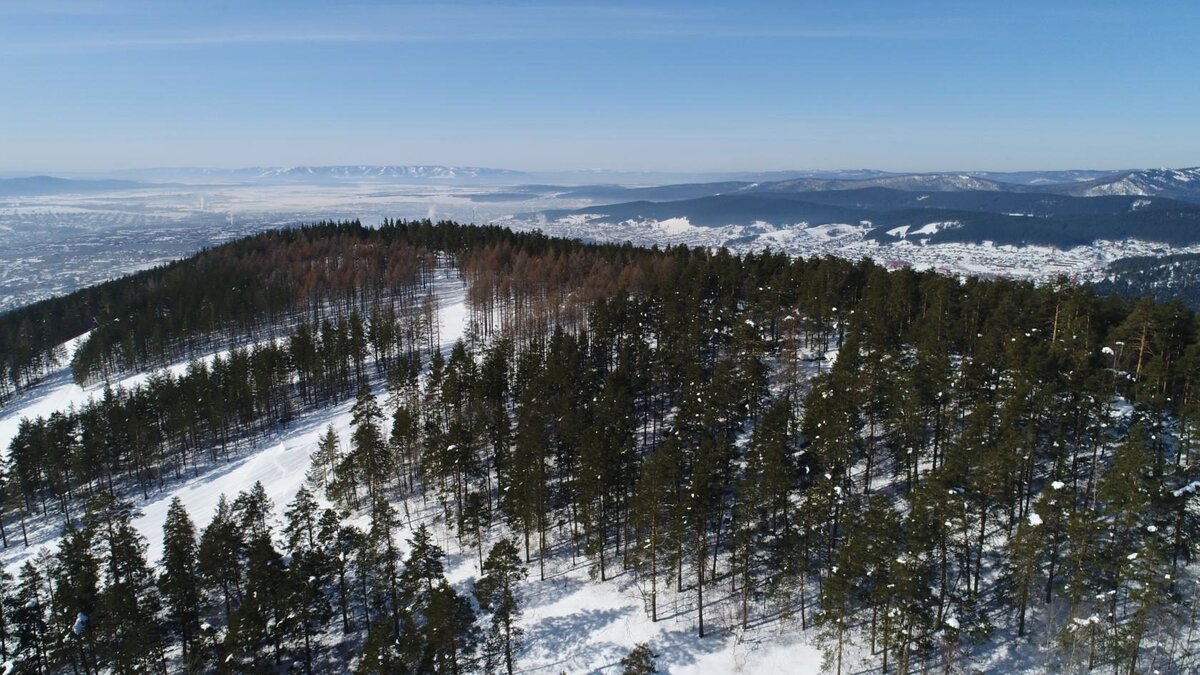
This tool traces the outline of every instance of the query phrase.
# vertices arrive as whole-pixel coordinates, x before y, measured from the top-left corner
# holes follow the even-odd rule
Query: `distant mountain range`
[[[934,181],[934,176],[958,176],[1004,184],[1033,186],[1095,181],[1125,175],[1128,171],[1068,170],[1005,172],[977,171],[931,174],[900,173],[873,169],[746,171],[700,173],[617,171],[602,169],[563,171],[533,171],[471,166],[406,164],[358,164],[348,165],[259,166],[236,168],[171,167],[128,169],[105,172],[69,172],[55,173],[65,178],[84,179],[127,179],[156,182],[169,181],[199,182],[204,183],[277,181],[300,182],[340,182],[352,180],[388,180],[450,182],[517,185],[537,183],[556,186],[594,186],[601,184],[628,186],[657,186],[686,183],[695,184],[730,182],[763,184],[803,180],[854,182],[873,179],[879,185]],[[965,186],[971,185],[962,178],[959,182]]]
[[[748,225],[758,223],[785,225],[857,224],[872,228],[866,237],[883,242],[907,240],[923,243],[963,242],[1072,247],[1100,240],[1138,239],[1180,246],[1200,243],[1200,169],[1124,171],[1097,179],[1033,185],[1002,182],[969,174],[923,174],[885,175],[851,180],[838,178],[797,178],[764,183],[731,181],[638,188],[595,186],[566,189],[558,196],[603,201],[622,198],[629,201],[529,214],[552,220],[585,216],[598,223],[684,219],[696,226]]]
[[[152,185],[135,181],[110,179],[98,180],[76,180],[45,176],[31,176],[14,178],[0,178],[0,197],[36,196],[135,189],[145,187],[154,187]]]
[[[341,180],[354,179],[398,179],[443,180],[492,178],[514,178],[528,176],[523,172],[513,170],[478,167],[465,167],[434,165],[337,165],[333,166],[306,166],[279,168],[268,168],[244,170],[250,172],[257,172],[255,178],[325,178]]]
[[[509,183],[532,180],[529,175],[520,171],[483,167],[432,165],[305,165],[284,167],[265,166],[234,168],[212,168],[178,167],[117,170],[110,175],[126,178],[156,181],[167,180],[205,183],[220,182],[232,182],[236,183],[259,182],[319,183],[375,180],[380,181],[505,182]]]
[[[968,173],[923,173],[903,174],[858,172],[854,178],[827,175],[794,177],[772,181],[722,181],[641,187],[629,187],[618,185],[593,185],[564,189],[561,196],[599,200],[610,199],[646,199],[658,201],[737,193],[766,194],[788,194],[850,190],[877,187],[906,191],[952,192],[975,191],[1034,193],[1089,197],[1113,195],[1136,196],[1159,196],[1200,202],[1200,167],[1174,170],[1160,169],[1112,172],[1073,171],[1004,173],[990,172]]]
[[[891,178],[918,175],[936,175],[910,172],[895,172],[872,169],[844,169],[840,170],[788,170],[757,172],[674,173],[654,172],[618,172],[602,170],[577,171],[538,174],[543,180],[560,182],[566,185],[592,185],[602,182],[619,185],[660,185],[684,183],[726,182],[761,183],[803,179],[821,179],[850,181]],[[960,175],[1019,185],[1053,184],[1095,180],[1125,172],[1122,170],[1051,170],[1006,172],[986,171],[944,172],[940,175]]]

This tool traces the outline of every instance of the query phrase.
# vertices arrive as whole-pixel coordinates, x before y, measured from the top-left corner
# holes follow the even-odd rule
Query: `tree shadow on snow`
[[[586,584],[583,580],[571,577],[561,576],[554,578],[548,578],[544,581],[534,579],[526,583],[523,593],[526,608],[534,608],[552,605],[584,589]]]
[[[610,641],[592,641],[587,638],[625,616],[623,609],[582,609],[571,614],[544,618],[529,628],[526,634],[526,654],[541,655],[536,660],[543,664],[526,672],[577,672],[585,664],[593,663],[609,654],[623,651]],[[598,669],[584,672],[602,672]]]

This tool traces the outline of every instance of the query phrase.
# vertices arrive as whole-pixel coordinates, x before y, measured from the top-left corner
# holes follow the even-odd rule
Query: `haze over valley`
[[[1047,280],[1062,275],[1077,281],[1102,281],[1115,275],[1107,266],[1118,259],[1200,253],[1200,170],[1048,171],[897,174],[871,170],[738,173],[723,175],[633,174],[601,171],[543,173],[469,167],[387,165],[272,168],[127,170],[98,176],[0,178],[0,310],[11,308],[185,256],[199,249],[272,227],[326,220],[356,219],[371,225],[390,217],[498,224],[587,240],[731,248],[738,251],[771,249],[802,256],[870,257],[885,265],[959,273]]]

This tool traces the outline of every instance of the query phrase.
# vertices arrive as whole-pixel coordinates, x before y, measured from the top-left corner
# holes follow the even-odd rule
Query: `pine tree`
[[[382,432],[383,415],[374,396],[368,387],[364,386],[359,389],[356,401],[351,411],[353,432],[351,440],[352,449],[350,455],[353,469],[347,473],[354,474],[350,480],[365,483],[372,508],[381,496],[382,485],[392,476],[392,455]]]
[[[404,609],[400,593],[400,554],[392,533],[396,526],[395,511],[387,502],[382,502],[372,510],[371,523],[365,542],[371,554],[372,576],[376,584],[371,593],[378,605],[377,618],[376,622],[391,626],[393,638],[398,638]]]
[[[514,654],[522,647],[523,631],[517,624],[521,614],[521,607],[515,589],[516,585],[527,576],[527,570],[523,567],[516,544],[508,539],[502,539],[493,546],[482,568],[482,575],[475,584],[475,596],[481,608],[492,613],[491,628],[487,643],[491,647],[488,651],[498,650],[502,655],[506,673],[513,675]]]
[[[349,607],[353,590],[351,582],[351,561],[357,549],[361,532],[351,525],[341,525],[334,515],[332,519],[323,516],[322,523],[323,536],[331,535],[332,550],[330,555],[338,580],[338,608],[342,618],[343,632],[350,632],[352,625],[349,616]],[[325,512],[327,517],[332,514],[330,509]]]
[[[488,509],[487,500],[483,492],[476,490],[471,490],[466,497],[463,507],[459,536],[461,541],[468,545],[475,545],[481,570],[484,564],[483,549],[484,533],[490,525],[490,513]]]
[[[693,560],[696,576],[698,637],[705,637],[704,615],[704,594],[706,582],[711,583],[713,574],[706,574],[710,554],[719,550],[716,539],[719,535],[719,529],[713,525],[719,523],[723,506],[721,498],[726,486],[727,466],[732,451],[728,438],[705,436],[699,442],[689,483],[688,526],[691,531]]]
[[[404,675],[409,673],[430,672],[410,667],[412,663],[406,659],[396,638],[390,621],[377,621],[368,629],[360,657],[354,671],[358,675]]]
[[[290,632],[301,640],[299,650],[302,656],[305,674],[312,675],[320,636],[333,615],[333,609],[325,592],[331,565],[326,551],[314,548],[301,550],[292,554],[290,563],[287,567],[287,577],[285,587],[288,593],[285,603],[288,615],[295,618],[294,629]]]
[[[48,671],[49,629],[47,611],[51,594],[40,568],[46,563],[45,559],[23,563],[18,573],[17,582],[11,602],[10,614],[15,646],[12,652],[12,661],[23,666],[26,671],[40,674]]]
[[[331,423],[318,441],[317,450],[312,454],[311,465],[306,475],[306,483],[316,490],[327,490],[331,488],[336,468],[341,461],[340,440]]]
[[[412,592],[423,590],[427,593],[432,592],[436,580],[443,578],[444,570],[442,559],[445,553],[433,542],[432,534],[423,523],[415,532],[409,542],[410,550],[409,555],[404,564],[403,577],[405,588]]]
[[[293,552],[311,550],[317,547],[318,522],[320,515],[320,507],[310,491],[302,485],[284,513],[285,524],[283,530],[284,542],[289,550]]]
[[[659,446],[642,464],[641,473],[635,492],[632,516],[640,529],[645,532],[645,543],[640,545],[635,559],[650,583],[650,614],[652,621],[658,621],[658,586],[661,553],[670,549],[672,517],[680,513],[683,500],[680,492],[682,460],[680,444],[676,437],[670,436],[662,441]]]
[[[12,618],[11,614],[12,606],[13,576],[5,570],[0,570],[0,662],[9,661],[9,644],[12,632]]]
[[[180,498],[174,497],[169,507],[163,529],[163,558],[161,562],[162,574],[158,580],[169,614],[176,624],[181,638],[182,657],[185,663],[189,660],[189,649],[197,633],[202,600],[197,558],[198,546],[195,527]]]
[[[546,465],[550,442],[545,412],[540,404],[535,386],[532,382],[524,393],[519,411],[515,446],[507,466],[500,476],[506,487],[501,493],[500,505],[515,529],[519,527],[524,539],[525,559],[530,560],[530,536],[536,531],[538,536],[538,553],[540,576],[544,578],[545,537],[549,506],[548,499],[550,477]]]
[[[1014,591],[1009,599],[1016,608],[1018,618],[1017,633],[1018,637],[1024,637],[1026,629],[1026,617],[1031,598],[1036,595],[1039,578],[1039,556],[1042,546],[1042,532],[1039,528],[1040,522],[1026,522],[1018,525],[1016,532],[1008,541],[1006,553],[1008,582]]]
[[[232,658],[231,664],[237,664],[238,669],[261,670],[267,668],[267,658],[277,667],[282,663],[284,642],[297,628],[296,616],[289,612],[288,600],[292,595],[287,567],[290,561],[278,553],[268,536],[253,536],[247,546],[246,575],[246,588],[243,600],[231,617],[225,643],[225,650]]]
[[[237,523],[233,508],[222,494],[210,524],[201,532],[197,553],[198,571],[205,588],[217,591],[221,596],[226,622],[230,620],[234,607],[242,600],[242,564],[245,553],[246,542],[243,531]]]
[[[250,489],[240,492],[233,502],[232,509],[238,525],[247,541],[258,539],[270,539],[272,535],[271,524],[273,510],[274,506],[261,481],[257,481]]]
[[[419,446],[418,416],[405,406],[398,406],[393,414],[391,431],[388,443],[393,454],[392,462],[396,471],[397,487],[409,493],[414,489],[418,472]]]
[[[95,532],[90,528],[77,528],[73,525],[68,525],[60,542],[50,574],[54,591],[52,606],[53,611],[49,622],[53,625],[70,627],[63,639],[54,643],[51,659],[74,663],[81,669],[95,669],[95,638],[91,623],[96,613],[100,588],[100,561],[95,550]]]
[[[474,614],[469,602],[457,594],[443,576],[442,550],[434,544],[427,528],[422,524],[410,540],[410,554],[406,560],[400,582],[400,590],[404,604],[408,609],[399,642],[403,651],[403,659],[419,672],[459,673],[465,671],[472,655],[477,647],[477,631]]]
[[[659,671],[655,660],[657,656],[647,643],[638,643],[629,653],[620,660],[623,675],[655,675]]]
[[[443,577],[434,587],[424,604],[425,625],[423,635],[430,659],[437,671],[456,675],[467,671],[478,646],[478,631],[475,621],[476,617],[469,601],[457,593]]]
[[[97,598],[95,620],[88,622],[98,650],[115,673],[128,673],[165,670],[164,639],[159,618],[162,606],[153,573],[145,557],[147,544],[132,524],[134,514],[129,504],[114,501],[105,496],[92,503],[88,517],[88,527],[94,530],[100,543],[104,586]]]
[[[782,571],[787,554],[786,541],[790,531],[789,499],[795,479],[790,457],[789,428],[791,417],[790,403],[782,398],[770,407],[752,434],[746,457],[745,474],[738,486],[733,538],[733,555],[730,562],[741,581],[741,611],[743,628],[749,624],[749,600],[758,582],[756,578],[758,567],[765,567],[774,581]]]
[[[383,602],[378,592],[381,587],[378,578],[379,571],[376,566],[379,555],[377,549],[377,540],[361,529],[354,526],[346,526],[341,530],[344,540],[342,544],[346,549],[349,563],[352,569],[360,607],[362,612],[362,622],[365,629],[369,629],[375,620],[379,618],[376,613],[380,608]]]
[[[337,609],[341,616],[343,632],[350,632],[348,612],[348,593],[346,556],[342,547],[341,524],[337,514],[331,509],[325,509],[321,514],[318,524],[318,537],[319,547],[310,552],[320,570],[334,578],[337,589]],[[320,584],[322,575],[318,574],[318,582]]]

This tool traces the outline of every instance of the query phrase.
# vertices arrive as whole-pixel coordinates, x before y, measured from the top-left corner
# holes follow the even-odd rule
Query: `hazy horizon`
[[[1156,166],[1054,166],[1003,168],[978,167],[974,168],[950,167],[923,169],[906,169],[902,167],[883,167],[877,166],[733,168],[725,170],[680,170],[636,168],[574,167],[547,169],[533,169],[517,166],[488,166],[473,164],[453,164],[442,162],[415,162],[392,161],[376,163],[361,162],[229,165],[201,165],[147,166],[133,165],[99,169],[77,169],[46,167],[23,170],[0,169],[0,178],[35,177],[39,176],[77,178],[126,175],[135,173],[203,171],[226,172],[285,169],[304,167],[436,167],[506,171],[533,176],[562,175],[668,175],[687,176],[704,176],[805,173],[876,172],[891,174],[1016,174],[1025,173],[1088,172],[1117,173],[1124,171],[1161,169],[1168,170],[1193,168],[1200,165]]]

